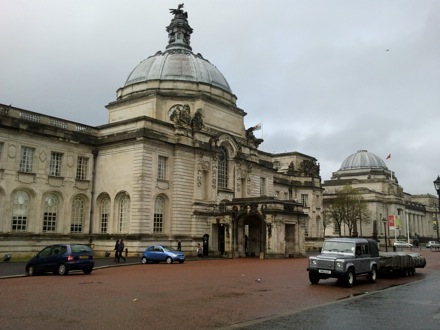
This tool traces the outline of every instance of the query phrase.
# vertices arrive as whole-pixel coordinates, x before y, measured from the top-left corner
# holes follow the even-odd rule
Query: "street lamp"
[[[387,236],[387,219],[385,218],[382,219],[384,225],[385,241],[385,249],[387,253],[388,251]]]
[[[436,227],[437,237],[437,241],[439,241],[439,223],[438,219],[440,216],[440,176],[438,176],[436,180],[433,182],[434,184],[435,189],[437,192],[439,200],[439,211],[438,215],[436,219]]]

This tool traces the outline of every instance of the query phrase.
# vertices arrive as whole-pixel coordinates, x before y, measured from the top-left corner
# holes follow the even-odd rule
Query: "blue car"
[[[28,276],[32,276],[39,273],[51,272],[55,274],[63,275],[67,275],[70,270],[81,270],[85,274],[90,274],[92,271],[95,263],[94,258],[94,254],[89,246],[80,244],[54,244],[46,247],[27,262],[25,269]]]
[[[152,262],[165,262],[169,264],[176,262],[183,263],[185,260],[185,254],[180,251],[175,250],[174,248],[165,246],[157,245],[152,246],[148,246],[144,252],[141,260],[142,264],[146,264],[151,261]]]

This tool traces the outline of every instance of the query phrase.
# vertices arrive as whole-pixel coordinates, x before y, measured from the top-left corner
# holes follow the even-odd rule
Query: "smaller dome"
[[[341,165],[340,170],[362,169],[369,168],[379,168],[388,169],[384,161],[378,156],[366,150],[360,150],[346,158]]]

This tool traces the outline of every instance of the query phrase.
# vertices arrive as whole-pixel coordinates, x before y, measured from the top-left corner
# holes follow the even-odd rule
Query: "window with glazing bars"
[[[44,210],[43,225],[43,232],[54,232],[56,229],[57,216],[58,206],[58,198],[54,195],[49,195],[45,200]]]
[[[88,163],[88,158],[80,156],[78,158],[77,168],[76,179],[81,180],[85,180],[87,179]]]
[[[32,167],[34,151],[34,148],[26,147],[21,147],[20,163],[19,170],[20,172],[31,173],[32,173]]]
[[[167,158],[163,156],[159,156],[158,159],[158,179],[160,179],[165,180],[167,177]]]
[[[61,170],[63,154],[61,153],[55,152],[51,152],[50,167],[49,175],[52,176],[61,176]]]
[[[308,195],[306,194],[301,194],[301,202],[303,206],[304,207],[308,207]]]
[[[71,233],[81,233],[82,231],[84,219],[84,202],[83,198],[79,197],[75,197],[72,207],[72,212],[71,229]]]
[[[162,233],[163,231],[164,212],[165,202],[163,198],[159,196],[159,197],[156,198],[154,210],[154,217],[153,222],[154,220],[153,227],[153,232],[156,233]]]
[[[110,202],[109,198],[106,198],[102,200],[101,207],[101,218],[100,229],[101,233],[107,233],[108,228],[108,224],[110,208]]]
[[[228,161],[227,152],[225,148],[221,147],[219,151],[218,166],[218,187],[221,188],[227,188],[228,186]]]
[[[28,209],[29,203],[29,196],[26,192],[22,191],[18,191],[14,197],[13,207],[12,224],[12,231],[17,232],[25,232],[27,228],[27,223],[29,208]]]
[[[128,228],[129,210],[129,198],[125,196],[120,200],[119,207],[119,228],[118,228],[120,233],[126,233]]]

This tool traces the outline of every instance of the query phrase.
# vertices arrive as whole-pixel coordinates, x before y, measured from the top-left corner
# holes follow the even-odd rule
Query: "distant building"
[[[229,257],[256,256],[267,258],[277,258],[305,255],[305,236],[322,237],[322,190],[318,164],[316,158],[299,153],[272,154],[257,150],[262,141],[253,134],[258,127],[244,128],[245,111],[236,106],[237,99],[225,78],[217,68],[201,55],[193,53],[190,43],[192,29],[188,23],[187,14],[180,5],[167,28],[168,44],[165,51],[154,54],[135,67],[124,84],[117,92],[117,99],[107,105],[109,123],[96,127],[77,123],[10,106],[0,105],[0,251],[29,255],[49,243],[62,241],[87,242],[93,245],[98,256],[112,250],[116,239],[123,238],[130,254],[137,255],[149,244],[158,243],[174,246],[181,240],[183,251],[194,255],[197,243],[203,243],[204,254]]]
[[[391,242],[395,237],[407,240],[417,238],[427,240],[437,236],[433,224],[436,213],[437,197],[430,195],[410,195],[400,186],[394,173],[388,169],[384,161],[376,155],[365,150],[361,150],[345,158],[339,170],[333,173],[331,178],[323,183],[324,192],[323,196],[324,200],[329,200],[347,184],[360,191],[363,198],[367,203],[371,216],[369,224],[357,224],[356,235],[366,237],[378,236],[384,238],[386,232]],[[331,224],[325,231],[325,236],[348,236],[347,227],[338,228]],[[395,221],[395,230],[390,228],[388,220],[391,215]]]

